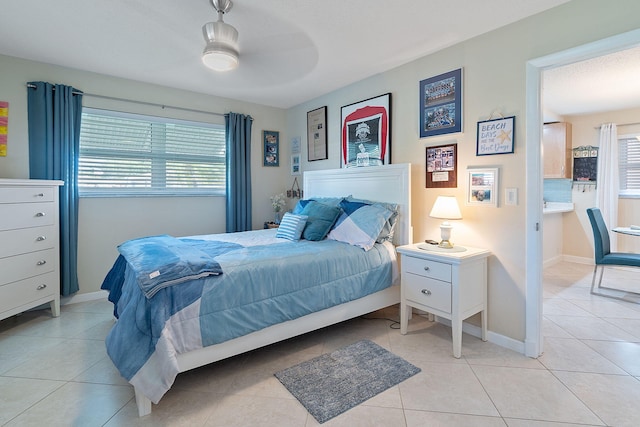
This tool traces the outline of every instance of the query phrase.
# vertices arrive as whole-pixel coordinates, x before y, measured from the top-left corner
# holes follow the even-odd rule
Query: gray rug
[[[391,387],[418,373],[420,369],[369,340],[363,340],[278,372],[274,374],[280,381],[302,404],[319,423],[323,423]]]

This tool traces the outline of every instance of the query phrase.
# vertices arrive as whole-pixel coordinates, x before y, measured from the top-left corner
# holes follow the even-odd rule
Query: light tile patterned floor
[[[406,337],[391,327],[392,322],[382,319],[357,319],[179,375],[173,387],[148,417],[138,418],[132,389],[119,375],[106,355],[104,339],[113,322],[109,302],[99,301],[63,306],[61,318],[51,318],[48,310],[30,312],[0,322],[0,426],[258,426],[299,427],[319,425],[273,376],[275,371],[367,337],[422,368],[421,373],[328,422],[325,426],[540,426],[599,425],[640,426],[640,304],[589,295],[592,267],[562,262],[546,270],[544,280],[544,355],[535,360],[464,334],[462,359],[453,359],[449,328],[415,315]],[[637,272],[608,270],[605,281],[640,285]],[[370,317],[397,318],[397,306]]]

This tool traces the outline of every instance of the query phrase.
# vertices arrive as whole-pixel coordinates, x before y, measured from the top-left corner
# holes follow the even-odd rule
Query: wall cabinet
[[[0,320],[49,302],[54,317],[59,316],[60,308],[59,223],[59,187],[62,181],[0,179]]]
[[[571,165],[572,159],[572,127],[570,123],[561,122],[544,124],[543,129],[542,141],[544,164],[544,178],[571,178],[572,169]]]

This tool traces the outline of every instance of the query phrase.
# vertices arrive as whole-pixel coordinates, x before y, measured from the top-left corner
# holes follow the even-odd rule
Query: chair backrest
[[[590,208],[586,210],[593,230],[594,238],[595,260],[596,264],[600,263],[604,256],[610,253],[610,244],[609,233],[599,208]]]

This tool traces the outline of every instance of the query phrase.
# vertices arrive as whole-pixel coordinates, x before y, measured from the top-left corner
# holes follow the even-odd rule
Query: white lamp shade
[[[438,196],[435,202],[429,215],[430,217],[449,220],[456,219],[462,219],[462,217],[457,200],[454,196]]]

